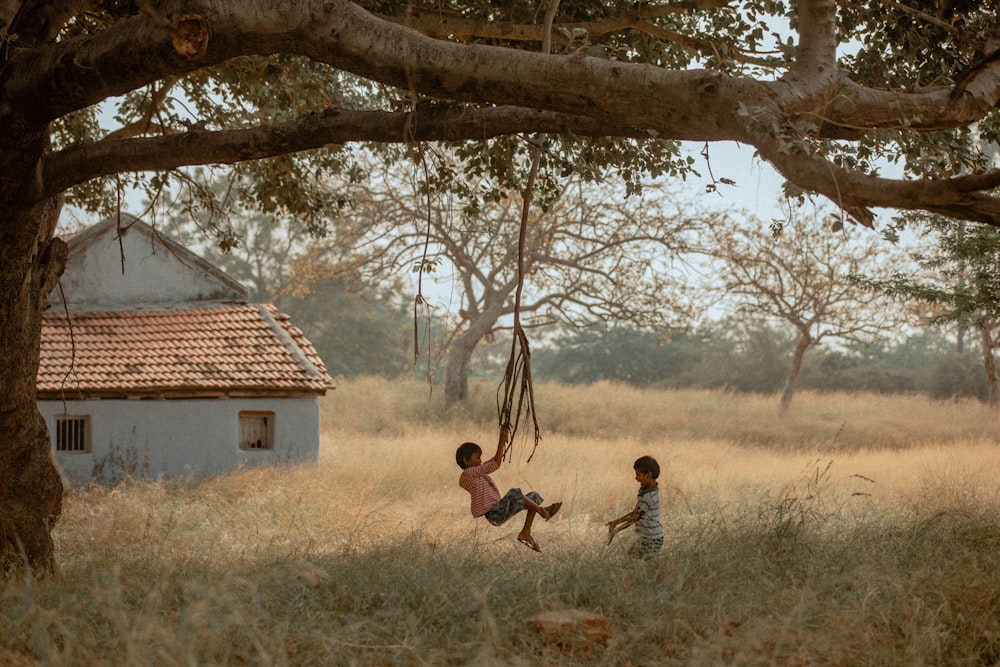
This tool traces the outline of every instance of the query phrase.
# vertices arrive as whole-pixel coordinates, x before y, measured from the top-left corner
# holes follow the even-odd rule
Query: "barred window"
[[[90,421],[88,416],[76,416],[65,415],[56,417],[56,430],[55,447],[57,452],[80,453],[89,453],[91,450]]]
[[[244,411],[239,414],[240,437],[240,450],[267,450],[272,449],[273,445],[275,417],[273,412],[257,411]]]

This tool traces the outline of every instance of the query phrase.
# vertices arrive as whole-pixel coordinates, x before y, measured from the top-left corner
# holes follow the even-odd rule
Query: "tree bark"
[[[0,164],[7,165],[0,172],[0,245],[0,341],[0,459],[0,573],[9,573],[26,564],[38,576],[54,573],[56,565],[51,531],[61,513],[63,485],[52,456],[49,434],[36,402],[36,378],[38,370],[42,312],[48,307],[48,296],[65,267],[67,251],[64,241],[53,238],[61,207],[60,199],[41,200],[32,195],[38,192],[37,167],[47,147],[46,133],[33,133],[26,131],[5,133],[9,145],[0,150]]]
[[[787,411],[791,404],[794,394],[797,382],[802,366],[805,353],[809,347],[813,342],[810,337],[803,335],[799,340],[795,348],[790,366],[783,389],[780,401],[780,410],[783,412]]]
[[[468,329],[453,340],[449,351],[444,390],[446,407],[450,407],[455,404],[465,402],[468,398],[468,368],[471,357],[480,339]]]
[[[49,431],[37,407],[36,388],[41,329],[41,316],[47,301],[46,286],[51,288],[50,276],[60,274],[65,265],[65,244],[60,240],[51,240],[51,232],[49,242],[37,244],[40,251],[33,253],[19,252],[6,243],[0,245],[0,265],[10,267],[29,255],[33,260],[25,281],[22,271],[3,271],[0,277],[0,383],[5,388],[0,401],[0,474],[0,569],[7,572],[21,564],[26,564],[39,576],[55,571],[54,549],[51,531],[61,512],[63,485],[52,457]],[[59,207],[51,204],[35,214],[51,219],[42,225],[24,215],[6,216],[9,227],[24,229],[54,226]]]

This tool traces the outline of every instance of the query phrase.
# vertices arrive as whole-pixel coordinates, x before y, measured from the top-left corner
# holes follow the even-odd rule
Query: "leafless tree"
[[[524,292],[519,313],[527,329],[559,323],[569,325],[611,320],[668,327],[683,326],[695,319],[698,301],[690,294],[683,254],[695,230],[705,221],[678,201],[656,190],[627,198],[620,187],[589,183],[568,176],[564,188],[546,208],[533,207],[528,223],[522,266]],[[496,331],[510,329],[518,280],[519,232],[523,201],[517,193],[470,210],[458,198],[428,192],[422,170],[374,164],[368,180],[352,193],[356,206],[345,213],[337,228],[358,230],[356,238],[338,237],[336,242],[353,246],[356,260],[373,282],[384,281],[405,271],[423,271],[426,286],[446,272],[461,304],[451,316],[445,382],[446,401],[450,404],[467,399],[469,364],[479,343],[492,341]],[[419,300],[438,307],[432,292],[420,287]]]
[[[860,234],[854,227],[831,232],[829,218],[800,214],[792,214],[787,222],[766,223],[752,218],[740,225],[723,225],[712,227],[704,245],[705,252],[717,262],[719,282],[715,286],[738,315],[787,323],[796,329],[797,337],[780,399],[782,412],[790,407],[806,353],[811,348],[828,339],[842,339],[861,342],[870,341],[903,321],[903,314],[889,298],[881,298],[852,280],[853,276],[889,276],[899,267],[898,254],[888,242],[873,234]]]

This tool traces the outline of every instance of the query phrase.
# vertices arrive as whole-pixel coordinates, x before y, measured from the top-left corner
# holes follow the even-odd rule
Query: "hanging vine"
[[[514,436],[521,421],[530,421],[533,431],[533,447],[526,461],[531,461],[541,440],[541,432],[537,419],[530,362],[530,344],[520,318],[520,312],[524,278],[524,256],[530,208],[536,179],[546,139],[545,134],[538,134],[532,144],[532,160],[524,190],[518,242],[517,285],[515,295],[511,349],[503,380],[498,390],[498,419],[501,428],[507,427],[510,432],[503,454],[504,458],[508,458],[514,441]],[[542,53],[551,53],[551,30],[560,0],[551,0],[544,19]],[[501,387],[504,394],[500,398]]]

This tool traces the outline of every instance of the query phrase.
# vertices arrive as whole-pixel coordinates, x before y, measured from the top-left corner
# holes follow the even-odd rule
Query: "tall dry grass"
[[[201,482],[159,481],[70,490],[55,534],[61,573],[50,580],[15,579],[0,586],[0,665],[336,665],[513,664],[704,665],[735,664],[938,665],[993,664],[1000,660],[1000,504],[998,489],[1000,434],[996,414],[975,403],[939,403],[920,398],[802,394],[784,418],[777,412],[777,399],[715,392],[641,391],[616,385],[585,387],[539,386],[536,393],[543,441],[529,464],[530,443],[518,436],[510,459],[494,476],[500,487],[520,486],[566,504],[558,517],[534,526],[544,553],[532,553],[514,541],[520,518],[498,529],[468,515],[468,495],[458,488],[454,449],[463,440],[476,440],[491,455],[497,436],[494,386],[474,384],[469,406],[445,411],[442,396],[420,384],[366,379],[341,382],[324,400],[321,463],[317,466],[249,470]],[[623,555],[631,536],[624,533],[608,548],[603,522],[631,508],[637,491],[630,464],[642,453],[658,457],[667,541],[657,562],[635,562]],[[612,637],[607,646],[549,645],[524,622],[536,612],[566,607],[604,614]]]

